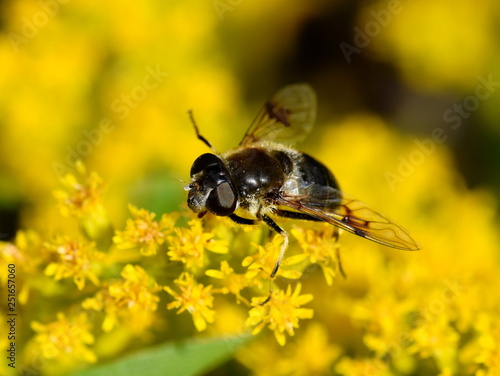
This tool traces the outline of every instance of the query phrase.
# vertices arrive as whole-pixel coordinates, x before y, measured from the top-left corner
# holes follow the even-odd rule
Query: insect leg
[[[190,110],[188,110],[188,114],[196,133],[197,138],[207,145],[213,152],[217,154],[217,152],[215,148],[212,145],[205,137],[200,134],[199,130],[194,118],[193,112],[190,108]]]
[[[340,274],[344,277],[342,278],[347,278],[344,270],[342,264],[341,260],[340,251],[339,247],[337,245],[336,250],[336,256]],[[339,231],[336,227],[333,237],[336,244],[338,241],[339,235]]]
[[[282,247],[281,247],[279,255],[275,265],[270,276],[272,278],[274,278],[280,266],[281,262],[283,258],[289,242],[288,234],[274,222],[271,218],[266,215],[263,215],[262,218],[265,223],[273,230],[282,236],[284,240]]]
[[[275,211],[276,215],[287,218],[298,219],[302,220],[321,221],[321,220],[304,213],[301,213],[279,209]],[[342,265],[339,247],[336,250],[336,256],[338,264],[340,274],[346,279],[346,275]],[[335,229],[333,237],[334,242],[337,242],[339,237],[339,233],[338,229]]]
[[[318,219],[307,214],[285,210],[278,209],[274,211],[276,215],[287,218],[303,220],[318,221],[323,221],[320,219]]]
[[[239,216],[235,214],[232,214],[228,217],[236,223],[238,224],[249,225],[254,225],[258,222],[256,220],[244,218]]]
[[[288,246],[288,234],[275,223],[271,218],[266,215],[262,215],[262,219],[271,229],[279,234],[283,237],[284,241],[279,254],[278,258],[270,276],[271,277],[268,297],[259,305],[264,305],[271,299],[273,290],[273,281],[276,274],[278,270],[286,250]]]

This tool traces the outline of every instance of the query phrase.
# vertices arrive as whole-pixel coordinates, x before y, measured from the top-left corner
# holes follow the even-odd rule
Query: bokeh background
[[[408,228],[423,247],[418,256],[384,250],[349,237],[344,240],[352,254],[345,256],[349,279],[328,291],[346,298],[332,303],[317,316],[343,323],[349,321],[348,307],[362,294],[353,290],[359,281],[385,284],[379,295],[403,299],[404,293],[391,294],[400,280],[384,273],[395,273],[402,268],[382,266],[363,254],[375,252],[404,265],[404,259],[422,257],[416,275],[425,276],[425,286],[440,293],[446,281],[461,277],[471,292],[480,275],[488,275],[482,286],[490,286],[498,269],[497,206],[500,192],[500,5],[496,0],[286,1],[211,0],[155,1],[3,0],[0,5],[0,240],[11,241],[19,229],[33,229],[49,237],[69,226],[60,216],[52,194],[64,172],[73,171],[78,158],[107,182],[105,205],[113,225],[123,229],[130,203],[160,214],[181,209],[185,200],[184,186],[192,161],[207,149],[195,136],[186,111],[192,108],[200,130],[221,151],[236,145],[264,101],[278,88],[293,82],[309,82],[318,94],[318,121],[311,135],[299,148],[316,156],[332,169],[344,190],[387,213]],[[355,361],[383,352],[360,334],[363,329],[342,330],[343,324],[334,324],[327,333],[337,352],[349,357],[351,364],[332,354],[329,364],[315,374],[354,374]],[[428,361],[437,354],[407,350],[427,361],[408,361],[384,371],[388,374],[418,374],[424,370],[445,374],[487,372],[486,360],[462,353],[456,340],[454,357],[471,368],[443,367],[447,361]],[[241,355],[232,370],[263,374],[272,369]],[[473,333],[473,319],[463,323],[465,333]],[[272,343],[272,353],[280,360],[284,351]],[[425,297],[425,288],[417,291],[409,288],[407,294]],[[353,321],[367,323],[369,314],[359,314]],[[487,309],[475,303],[476,313]],[[459,327],[457,315],[449,320]],[[407,277],[417,284],[419,277]],[[376,309],[367,304],[368,313]]]

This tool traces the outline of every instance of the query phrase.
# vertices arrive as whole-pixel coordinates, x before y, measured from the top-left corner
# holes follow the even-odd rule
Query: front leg
[[[249,225],[253,225],[257,224],[257,222],[256,220],[244,218],[237,215],[233,213],[234,214],[229,215],[229,218],[234,222],[238,224]]]
[[[270,276],[271,277],[268,297],[259,305],[264,305],[271,299],[273,290],[273,281],[282,261],[289,242],[288,235],[285,231],[274,222],[271,218],[266,215],[262,215],[262,219],[272,230],[276,232],[282,236],[284,240],[280,250],[280,252],[277,260]]]
[[[284,239],[284,241],[279,254],[278,258],[270,276],[274,278],[280,266],[282,260],[284,256],[286,250],[288,246],[288,234],[281,228],[268,216],[264,214],[261,218],[271,229],[281,235]],[[254,225],[258,223],[258,220],[249,219],[241,217],[233,213],[228,217],[236,223],[246,225]]]
[[[279,268],[283,258],[286,250],[288,246],[289,240],[288,234],[280,227],[269,217],[266,215],[262,215],[263,220],[271,229],[279,234],[283,237],[284,241],[282,246],[281,247],[279,255],[270,277],[274,278]]]

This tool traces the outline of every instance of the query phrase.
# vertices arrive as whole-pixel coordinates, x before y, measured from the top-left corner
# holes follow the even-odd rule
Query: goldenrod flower
[[[316,230],[308,228],[302,228],[296,227],[291,230],[292,235],[297,239],[299,244],[307,258],[309,263],[318,264],[321,268],[327,283],[329,286],[333,284],[333,279],[336,275],[339,268],[337,257],[338,248],[339,246],[335,239],[334,233],[339,230],[329,224],[324,224],[321,228],[321,230]]]
[[[193,331],[204,331],[203,337],[214,337],[215,344],[234,335],[244,338],[249,330],[262,335],[245,344],[237,360],[248,368],[250,373],[261,376],[352,375],[470,375],[481,376],[500,375],[500,340],[498,234],[496,202],[487,192],[469,190],[462,186],[450,166],[450,159],[437,147],[411,175],[389,183],[389,187],[377,192],[367,188],[375,176],[382,177],[387,169],[398,172],[394,161],[414,159],[413,144],[391,136],[381,121],[365,117],[327,130],[324,143],[317,152],[321,160],[332,160],[340,154],[355,158],[348,164],[339,163],[334,171],[338,176],[349,175],[357,194],[408,226],[425,247],[419,252],[398,252],[354,236],[340,238],[349,252],[349,279],[337,281],[333,279],[338,270],[334,227],[317,223],[292,221],[290,245],[273,285],[276,290],[268,296],[271,275],[284,239],[278,235],[269,240],[265,226],[245,226],[246,231],[235,231],[228,219],[209,215],[202,220],[195,218],[185,226],[176,225],[177,214],[154,215],[148,211],[131,207],[130,219],[115,235],[116,246],[102,245],[91,230],[100,228],[99,218],[104,210],[102,200],[103,184],[91,176],[82,178],[77,171],[67,176],[62,211],[80,222],[72,230],[51,217],[50,210],[27,212],[22,221],[40,229],[20,231],[13,243],[0,242],[0,261],[13,267],[0,269],[0,281],[18,318],[15,328],[19,369],[42,363],[44,369],[34,371],[52,375],[72,373],[98,356],[113,361],[142,345],[133,339],[146,339],[150,343],[169,342],[177,335],[178,319],[161,326],[168,309],[190,313]],[[326,278],[307,278],[304,272],[311,263],[321,267]],[[42,236],[54,229],[69,231],[54,239]],[[366,153],[352,153],[353,138]],[[294,286],[282,278],[302,278],[301,285]],[[125,260],[142,260],[141,266],[120,264]],[[87,310],[87,316],[71,314],[79,306]],[[392,188],[397,188],[401,200],[391,200]],[[88,320],[93,313],[97,327],[92,332]],[[162,286],[166,284],[165,303],[160,303]],[[113,280],[114,267],[122,273]],[[120,218],[120,210],[113,210],[113,217]],[[371,166],[365,171],[351,166]],[[54,280],[69,278],[64,285]],[[126,247],[136,247],[129,252],[121,251]],[[127,204],[117,199],[121,209]],[[5,321],[1,329],[10,329]],[[83,226],[85,233],[76,233]]]
[[[78,176],[73,173],[67,173],[60,179],[66,190],[55,190],[54,195],[58,201],[60,211],[63,216],[70,216],[83,217],[99,209],[102,204],[102,196],[104,192],[105,185],[98,173],[92,172],[87,176],[85,165],[79,160],[76,165]]]
[[[259,245],[257,246],[258,252],[251,256],[246,257],[243,261],[242,265],[249,268],[245,275],[247,279],[254,281],[260,287],[262,280],[269,279],[271,273],[274,268],[279,255],[283,238],[279,235],[275,235],[272,240],[263,246]],[[286,267],[297,264],[305,258],[303,255],[292,256],[294,257],[285,258],[282,262],[278,273],[282,278],[297,279],[301,277],[302,273],[297,270],[291,270]]]
[[[72,277],[79,290],[84,289],[86,279],[89,279],[94,285],[98,285],[99,281],[95,270],[98,262],[102,261],[105,255],[95,249],[94,243],[88,243],[81,241],[74,240],[68,237],[57,237],[54,242],[45,244],[46,248],[48,249],[56,256],[57,260],[50,263],[45,269],[44,273],[49,276],[53,276],[56,281],[65,278]]]
[[[23,273],[36,273],[39,269],[39,265],[43,262],[46,255],[42,246],[42,242],[40,237],[35,231],[30,230],[26,231],[19,231],[16,235],[14,243],[0,241],[0,260],[2,265],[15,264],[17,268],[22,268]],[[0,268],[0,284],[5,285],[7,284],[8,275],[10,274],[7,267],[3,268]],[[24,294],[27,294],[28,287],[26,284],[23,288],[24,293],[19,299],[23,298],[22,301],[24,303],[26,296]]]
[[[389,376],[393,375],[387,363],[381,360],[382,359],[373,358],[353,359],[348,357],[344,357],[338,363],[335,368],[336,373],[346,376],[359,375],[382,376]]]
[[[253,298],[251,303],[255,306],[249,312],[249,317],[246,322],[248,327],[256,326],[251,334],[257,334],[268,324],[270,330],[274,331],[275,338],[280,345],[285,345],[286,341],[285,332],[292,336],[294,335],[294,328],[298,328],[298,323],[299,319],[309,319],[313,317],[313,310],[299,307],[310,302],[314,297],[310,294],[300,295],[301,285],[299,282],[292,294],[292,287],[288,284],[286,292],[282,290],[273,293],[269,301],[262,305],[263,298]]]
[[[323,375],[329,373],[332,362],[340,355],[341,351],[340,346],[329,343],[328,333],[326,327],[317,322],[312,322],[307,327],[298,341],[292,347],[292,358],[290,362],[297,375]]]
[[[65,188],[64,190],[55,190],[54,195],[58,202],[59,209],[62,215],[66,217],[71,216],[78,218],[86,234],[90,239],[98,241],[104,245],[108,245],[110,240],[111,232],[111,225],[106,211],[102,203],[102,199],[106,185],[98,174],[94,172],[87,174],[85,166],[81,161],[77,161],[76,168],[78,176],[70,172],[66,173],[60,180]]]
[[[128,264],[123,269],[121,275],[123,279],[109,284],[107,287],[98,292],[94,298],[87,299],[82,303],[82,307],[86,309],[92,309],[98,311],[104,311],[106,315],[105,319],[102,325],[102,329],[107,332],[111,330],[122,321],[127,325],[136,331],[140,331],[150,325],[154,318],[152,314],[157,308],[159,298],[155,293],[161,290],[161,287],[141,267]]]
[[[35,231],[29,230],[24,231],[18,231],[13,243],[5,242],[0,242],[0,263],[6,267],[0,269],[0,284],[6,286],[10,274],[8,265],[14,264],[17,273],[28,276],[35,276],[40,274],[40,270],[45,265],[46,261],[49,256],[47,250],[44,246],[41,238]],[[28,303],[31,289],[40,287],[38,283],[26,283],[30,278],[16,281],[16,293],[18,302],[23,304]]]
[[[408,346],[409,339],[409,332],[406,336],[402,336],[402,328],[407,328],[407,317],[411,315],[414,308],[413,304],[413,300],[403,300],[388,294],[379,293],[377,294],[369,294],[365,297],[364,304],[359,303],[351,308],[350,316],[356,324],[368,328],[368,332],[363,337],[363,341],[370,350],[374,351],[376,356],[382,358],[394,351],[394,344],[398,344],[398,349],[404,347]],[[396,316],[401,319],[395,319]]]
[[[138,247],[142,254],[148,256],[155,255],[158,249],[165,241],[167,236],[173,229],[176,221],[178,217],[178,213],[167,214],[163,214],[159,221],[155,221],[156,214],[143,209],[139,209],[132,205],[129,205],[129,209],[134,219],[127,219],[126,228],[124,231],[116,231],[116,235],[113,237],[113,241],[117,244],[118,248],[127,248]]]
[[[236,296],[238,302],[241,301],[248,302],[245,298],[240,295],[241,290],[249,286],[249,281],[244,274],[240,274],[234,273],[234,269],[230,267],[228,261],[222,261],[221,264],[220,270],[209,269],[204,273],[208,276],[222,280],[223,285],[224,287],[220,290],[224,294],[230,293]]]
[[[332,363],[339,357],[342,351],[340,346],[329,342],[328,331],[325,326],[315,321],[311,321],[291,342],[287,344],[286,351],[272,339],[262,336],[260,341],[253,341],[247,346],[238,351],[236,355],[237,359],[246,366],[254,371],[252,374],[266,376],[294,376],[327,375],[331,374]]]
[[[197,220],[188,221],[189,228],[175,228],[175,234],[168,237],[169,247],[168,255],[172,261],[180,261],[185,264],[187,268],[198,267],[202,267],[205,262],[205,249],[215,253],[224,254],[228,252],[227,241],[223,240],[216,240],[213,233],[204,231],[201,221]]]
[[[176,292],[168,286],[164,287],[165,291],[174,297],[174,301],[168,304],[166,308],[170,309],[179,308],[177,312],[179,314],[187,310],[192,316],[195,327],[199,331],[205,330],[208,323],[214,322],[215,312],[212,308],[213,304],[212,285],[205,286],[202,284],[196,282],[191,274],[184,272],[179,278],[174,281],[177,286],[180,290],[180,294]]]
[[[74,317],[68,319],[63,312],[58,312],[56,321],[46,324],[42,324],[37,321],[31,322],[31,328],[37,333],[33,340],[40,350],[42,355],[45,359],[50,359],[70,357],[92,363],[97,360],[96,356],[87,346],[94,343],[94,338],[90,331],[91,327],[86,314],[81,313]]]
[[[411,335],[414,342],[408,349],[411,352],[418,352],[423,358],[434,357],[442,370],[451,369],[450,367],[454,367],[455,361],[457,354],[457,345],[460,337],[456,330],[450,325],[449,318],[444,316],[438,315],[431,321],[423,321],[418,327],[411,331]]]
[[[490,312],[483,312],[478,315],[476,323],[474,325],[475,332],[477,333],[475,340],[470,344],[469,348],[463,351],[461,358],[469,360],[468,357],[473,363],[485,365],[490,372],[489,374],[484,370],[477,372],[477,376],[495,375],[500,373],[500,323],[494,319]]]

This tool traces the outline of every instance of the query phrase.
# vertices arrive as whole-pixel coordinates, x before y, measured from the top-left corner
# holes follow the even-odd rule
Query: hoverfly
[[[191,181],[184,189],[189,192],[187,202],[190,209],[201,217],[208,212],[218,216],[226,216],[238,224],[251,225],[263,222],[272,230],[281,235],[284,240],[271,275],[271,279],[276,275],[288,245],[288,234],[274,221],[277,217],[326,222],[346,231],[389,247],[405,250],[416,250],[420,248],[406,230],[390,221],[387,217],[375,211],[365,204],[341,192],[338,183],[328,168],[314,158],[291,147],[294,142],[304,137],[312,128],[316,114],[316,95],[309,84],[294,84],[283,88],[267,101],[237,147],[223,153],[217,153],[211,144],[200,133],[191,112],[190,116],[198,138],[214,151],[203,154],[194,161],[190,171]]]

